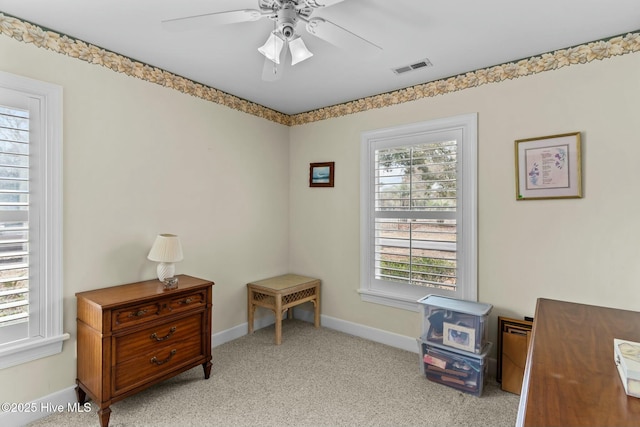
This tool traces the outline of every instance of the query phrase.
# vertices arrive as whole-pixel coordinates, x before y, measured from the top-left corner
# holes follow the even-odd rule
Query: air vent
[[[393,71],[396,74],[401,74],[419,69],[433,66],[429,59],[424,59],[424,60],[408,65],[397,68],[394,68]]]

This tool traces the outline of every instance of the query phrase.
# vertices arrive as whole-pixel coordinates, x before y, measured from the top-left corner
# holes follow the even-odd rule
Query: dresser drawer
[[[154,302],[131,306],[119,309],[113,311],[112,316],[112,330],[116,330],[146,322],[156,318],[162,313],[163,305],[160,300]]]
[[[194,310],[200,307],[205,307],[207,302],[207,291],[200,291],[160,300],[150,303],[135,305],[119,309],[113,311],[112,320],[112,330],[117,330],[136,325],[153,320],[161,316],[169,315],[189,310]]]
[[[193,337],[198,337],[202,334],[203,320],[203,312],[183,318],[167,322],[132,333],[115,337],[115,363],[119,364],[129,359],[151,350],[171,345],[177,342]]]
[[[181,312],[187,310],[196,309],[199,307],[205,307],[207,300],[207,295],[205,291],[200,291],[174,298],[170,299],[168,303],[168,308],[171,313]]]
[[[125,361],[115,366],[115,370],[113,388],[114,386],[113,394],[118,393],[123,391],[127,388],[132,388],[138,385],[148,382],[169,372],[183,364],[188,363],[199,357],[205,357],[200,336],[193,336],[182,341],[176,342],[171,345],[162,346],[143,353],[136,357]]]

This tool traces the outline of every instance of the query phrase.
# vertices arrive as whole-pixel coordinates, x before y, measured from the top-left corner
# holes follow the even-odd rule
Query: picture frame
[[[581,141],[581,136],[580,132],[562,134],[540,137],[516,140],[515,145],[516,195],[516,200],[550,199],[561,198],[582,198]]]
[[[334,176],[335,162],[323,162],[319,163],[310,163],[309,180],[309,187],[334,187]]]
[[[473,353],[475,352],[475,344],[476,332],[474,328],[464,326],[447,322],[443,322],[443,344],[455,348]]]

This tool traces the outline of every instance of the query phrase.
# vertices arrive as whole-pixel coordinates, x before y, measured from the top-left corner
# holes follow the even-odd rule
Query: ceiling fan
[[[161,21],[163,28],[169,31],[183,31],[204,27],[254,21],[264,18],[271,19],[274,23],[274,28],[263,46],[259,47],[258,51],[265,56],[265,64],[262,77],[264,81],[273,81],[280,78],[284,70],[284,62],[289,50],[292,66],[313,56],[306,46],[301,36],[296,30],[296,26],[299,21],[304,22],[307,33],[326,41],[337,47],[362,54],[373,53],[381,51],[380,47],[373,43],[328,20],[318,17],[312,17],[313,12],[317,9],[340,3],[345,0],[258,0],[258,9],[244,9],[198,15]]]

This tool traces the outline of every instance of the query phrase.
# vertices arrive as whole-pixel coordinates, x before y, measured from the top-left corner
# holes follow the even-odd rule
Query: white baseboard
[[[10,427],[20,427],[58,411],[84,410],[82,406],[78,407],[75,391],[75,385],[26,404],[33,411],[7,412],[0,413],[0,425]],[[402,335],[324,315],[321,315],[321,326],[418,354],[420,351],[415,338]],[[212,347],[216,347],[225,343],[241,337],[248,333],[248,323],[244,323],[212,335]],[[254,325],[254,331],[263,328],[275,323],[275,317],[272,313],[255,320]],[[294,308],[294,318],[312,323],[314,319],[314,312],[307,310]],[[496,360],[489,358],[489,377],[495,377],[496,369]],[[416,369],[420,368],[416,360]]]
[[[415,353],[419,351],[415,338],[410,337],[386,331],[339,319],[328,316],[321,316],[322,326],[352,335],[397,348]]]
[[[214,348],[225,343],[236,339],[248,334],[248,323],[245,322],[229,329],[216,333],[212,335],[212,347]],[[270,313],[262,317],[255,319],[254,324],[254,331],[271,325],[275,323],[275,317],[273,313]],[[300,312],[297,309],[296,313]]]
[[[246,335],[248,331],[246,322],[245,323],[217,333],[212,335],[212,348],[213,348]]]

